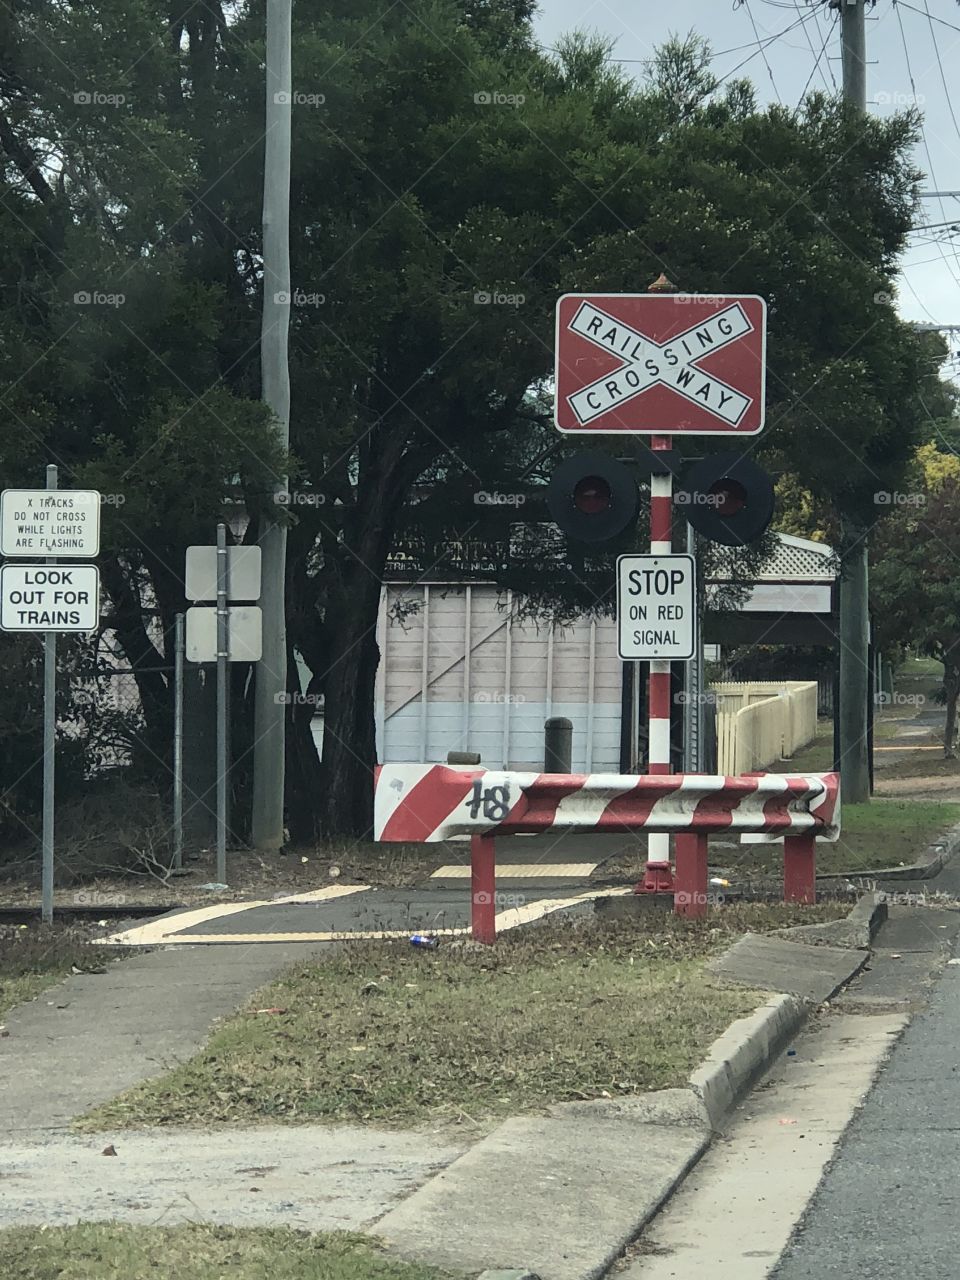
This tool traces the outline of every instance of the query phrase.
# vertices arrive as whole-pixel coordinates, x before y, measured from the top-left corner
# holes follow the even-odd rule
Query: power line
[[[907,275],[907,271],[913,266],[922,264],[902,264],[900,268],[900,275],[903,281],[912,294],[914,298],[921,308],[931,320],[935,322],[935,318],[920,296]]]
[[[716,82],[719,86],[734,75],[744,66],[768,46],[805,23],[811,18],[815,16],[816,10],[812,10],[807,14],[802,16],[781,31],[770,37],[764,39],[759,42],[760,47],[723,76]]]
[[[811,84],[815,74],[823,59],[831,33],[831,28],[828,24],[824,37],[819,54],[816,58],[813,68],[801,93],[797,109],[798,110],[804,99]],[[831,68],[831,77],[836,88],[836,82]],[[829,68],[829,59],[827,64]]]
[[[943,67],[942,60],[932,23],[932,16],[929,11],[928,0],[924,0],[924,7],[930,29],[931,40],[933,44],[941,79],[954,128],[960,139],[960,127],[954,109]]]
[[[955,217],[954,219],[936,223],[923,225],[911,228],[910,234],[944,228],[955,228],[960,222],[960,217]]]
[[[927,16],[931,21],[936,22],[955,31],[960,32],[960,26],[948,22],[938,17],[929,14],[902,0],[893,0],[893,6],[895,9],[901,7],[917,13],[921,16]]]
[[[898,0],[893,0],[893,5],[896,15],[901,38],[910,85],[915,101],[917,97],[916,84],[912,69],[912,65]],[[935,188],[937,184],[933,163],[923,119],[921,114],[920,122],[921,138],[926,156],[930,176]],[[948,255],[940,248],[940,252],[945,265],[955,283],[960,287],[960,280],[953,271]],[[942,217],[947,217],[943,199],[939,200]],[[960,266],[960,254],[955,247],[954,258]]]
[[[820,73],[825,88],[829,93],[830,87],[827,82],[826,76],[822,68],[821,63],[826,45],[826,39],[818,56],[808,29],[805,25],[803,29],[811,53],[815,59],[814,71],[820,65]],[[827,65],[830,75],[830,80],[834,91],[839,90],[836,79],[828,58]],[[793,0],[796,11],[800,14],[800,0]]]
[[[708,55],[711,62],[728,55],[732,53],[741,52],[746,49],[754,49],[755,53],[751,57],[762,51],[762,48],[774,42],[808,20],[811,15],[808,13],[778,33],[716,52]],[[639,65],[654,65],[656,58],[623,58],[611,56],[605,61]],[[560,52],[556,47],[540,44],[536,46],[542,51],[556,54]],[[745,65],[749,58],[739,65]]]
[[[938,254],[927,258],[910,262],[909,265],[910,268],[915,268],[941,261],[941,256]],[[921,246],[916,247],[921,247],[924,242],[921,242]]]
[[[779,104],[782,105],[782,100],[776,84],[772,68],[768,59],[765,46],[760,45],[759,53],[760,52],[770,80],[775,95]],[[758,43],[760,42],[760,35],[755,18],[749,4],[749,0],[742,0],[743,7],[745,8],[750,20],[753,31]]]

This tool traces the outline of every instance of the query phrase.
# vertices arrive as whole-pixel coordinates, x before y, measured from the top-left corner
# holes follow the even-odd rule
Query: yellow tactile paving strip
[[[162,925],[169,929],[176,923],[178,931],[198,923],[198,912],[189,912],[105,938],[100,942],[132,946],[170,945],[245,944],[281,942],[326,942],[407,939],[413,930],[359,930],[355,931],[231,933],[227,934],[166,932],[158,936],[144,936],[151,928]],[[497,913],[496,928],[499,933],[530,923],[554,912],[600,896],[629,894],[633,890],[627,887],[622,889],[590,890],[574,895],[540,900]],[[370,886],[335,886],[330,889],[264,902],[248,902],[244,904],[225,904],[219,910],[222,917],[253,907],[307,901],[323,901],[349,893],[366,891]],[[470,935],[469,928],[430,928],[423,931],[437,937],[461,937]],[[215,918],[218,908],[203,908],[202,920]]]
[[[568,878],[586,879],[598,865],[595,861],[585,863],[549,863],[497,864],[496,875],[498,880],[505,879]],[[471,866],[463,864],[447,864],[432,872],[431,879],[469,879],[471,875]]]
[[[270,932],[243,934],[199,934],[171,935],[164,938],[163,945],[190,945],[283,942],[310,942],[319,943],[360,940],[376,940],[409,939],[416,930],[377,931],[371,930],[316,932]],[[429,928],[422,931],[432,937],[466,935],[470,932],[468,928],[446,929]]]
[[[166,943],[172,934],[181,934],[183,930],[212,919],[219,919],[258,907],[299,903],[328,901],[353,894],[368,891],[369,885],[332,885],[322,889],[298,893],[267,900],[249,900],[237,903],[223,904],[214,904],[151,921],[144,925],[120,932],[99,940],[104,944],[123,945],[157,945]],[[284,940],[278,935],[275,940]]]

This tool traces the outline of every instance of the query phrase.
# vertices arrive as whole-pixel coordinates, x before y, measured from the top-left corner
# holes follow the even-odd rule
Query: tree
[[[717,85],[705,44],[694,37],[667,45],[640,86],[611,64],[604,43],[573,37],[548,54],[537,46],[526,0],[298,1],[294,18],[292,445],[299,502],[289,507],[288,637],[310,670],[310,693],[325,698],[324,757],[318,766],[306,705],[291,704],[288,810],[296,836],[357,834],[369,827],[374,739],[375,628],[384,563],[413,499],[428,486],[449,496],[456,520],[471,530],[476,511],[451,501],[501,475],[535,432],[530,403],[549,393],[554,299],[565,290],[641,290],[662,270],[684,290],[762,293],[770,302],[770,429],[763,445],[804,483],[844,508],[896,478],[911,449],[920,347],[887,300],[918,180],[907,158],[917,123],[909,116],[864,122],[837,103],[812,97],[799,113],[757,110],[749,84]],[[209,538],[226,496],[242,492],[252,538],[273,479],[289,465],[271,446],[257,371],[264,0],[223,9],[213,0],[169,12],[149,0],[93,0],[77,10],[41,0],[26,19],[9,11],[0,80],[0,126],[15,254],[5,270],[0,373],[28,429],[1,460],[6,477],[33,478],[43,457],[61,457],[67,482],[81,476],[127,498],[112,515],[107,580],[118,626],[154,722],[160,723],[166,688],[148,669],[158,663],[147,610],[158,607],[164,624],[182,601],[182,546]],[[125,303],[76,311],[75,291],[124,292]]]
[[[218,176],[209,85],[222,49],[223,17],[215,7],[193,6],[179,16],[148,0],[131,4],[107,1],[86,8],[41,2],[27,10],[5,9],[0,84],[0,229],[6,252],[0,266],[0,375],[7,427],[0,441],[0,472],[4,485],[42,485],[45,462],[59,464],[61,486],[90,485],[104,492],[102,578],[110,602],[109,621],[136,673],[147,724],[144,746],[161,775],[170,740],[170,682],[158,671],[164,661],[160,635],[171,635],[174,613],[183,608],[183,556],[189,542],[209,540],[228,499],[265,490],[280,463],[265,410],[250,398],[249,368],[232,337],[236,308],[251,306],[244,296],[244,260],[208,197]],[[223,255],[240,254],[235,267]]]
[[[958,697],[960,693],[960,457],[940,453],[932,443],[919,449],[913,480],[904,490],[888,495],[893,512],[879,527],[874,538],[871,591],[880,640],[885,645],[908,644],[943,663],[946,712],[944,754],[947,759],[956,755]]]
[[[484,32],[464,34],[454,6],[431,12],[437,46],[404,10],[379,26],[374,60],[343,28],[308,5],[299,7],[302,84],[319,86],[320,75],[302,69],[312,47],[305,33],[324,31],[323,56],[336,49],[337,73],[326,106],[350,103],[348,143],[329,115],[299,113],[303,223],[294,237],[304,289],[325,289],[326,303],[297,315],[294,445],[312,485],[344,502],[343,520],[329,521],[329,504],[300,523],[291,633],[326,698],[322,825],[330,834],[362,831],[369,820],[369,768],[373,758],[374,625],[384,558],[415,486],[433,481],[452,499],[499,471],[530,395],[550,374],[553,301],[563,290],[642,289],[661,269],[687,290],[762,292],[771,302],[771,445],[839,505],[863,501],[909,457],[918,353],[916,338],[889,303],[896,257],[909,225],[916,176],[906,157],[916,126],[910,117],[864,125],[839,104],[812,98],[798,118],[785,111],[758,112],[745,85],[717,91],[702,44],[692,39],[664,50],[649,85],[638,88],[610,69],[603,46],[570,40],[554,62],[535,51],[529,30],[521,25],[495,71]],[[462,83],[501,85],[526,99],[513,110],[465,114]],[[413,58],[429,69],[426,100],[396,90]],[[478,293],[524,300],[508,310],[473,300]],[[403,199],[397,156],[418,183]],[[328,195],[349,191],[349,217]],[[458,523],[471,529],[475,513],[463,503]]]

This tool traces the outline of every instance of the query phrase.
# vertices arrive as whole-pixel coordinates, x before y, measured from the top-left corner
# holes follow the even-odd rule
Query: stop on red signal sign
[[[555,423],[561,431],[584,434],[655,434],[754,435],[763,428],[765,408],[766,303],[756,295],[646,294],[566,294],[558,300],[556,318],[556,392]]]

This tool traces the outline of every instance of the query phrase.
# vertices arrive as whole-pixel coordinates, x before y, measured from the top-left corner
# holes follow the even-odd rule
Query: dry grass
[[[242,1229],[193,1224],[176,1227],[152,1227],[83,1223],[68,1227],[17,1227],[0,1230],[0,1247],[4,1280],[145,1280],[147,1276],[162,1280],[251,1280],[405,1280],[442,1280],[443,1272],[424,1266],[404,1263],[385,1257],[366,1238],[346,1233],[305,1233],[286,1228]]]
[[[78,1123],[85,1129],[170,1124],[331,1121],[388,1124],[447,1121],[474,1123],[564,1100],[628,1094],[680,1084],[728,1022],[757,1006],[758,993],[715,986],[703,963],[747,929],[769,929],[841,914],[837,905],[826,908],[725,908],[698,922],[683,922],[659,911],[636,923],[607,924],[594,918],[554,920],[503,937],[494,949],[454,943],[423,953],[403,944],[360,943],[291,970],[215,1031],[206,1047],[189,1062],[97,1109]]]
[[[99,902],[147,906],[182,907],[261,899],[315,889],[334,883],[369,883],[392,887],[405,887],[422,882],[444,859],[444,847],[424,844],[378,844],[360,841],[288,848],[281,853],[265,854],[250,849],[227,851],[228,888],[211,891],[200,886],[216,882],[216,857],[214,849],[197,850],[186,857],[184,871],[163,882],[155,877],[120,871],[110,872],[94,869],[88,861],[61,868],[62,884],[55,892],[55,907],[75,906],[78,891],[96,895]],[[36,904],[39,896],[39,862],[32,855],[27,874],[19,862],[0,879],[0,905]]]
[[[75,927],[54,926],[0,926],[0,1016],[17,1005],[33,999],[43,991],[59,982],[75,970],[100,971],[108,960],[125,953],[108,948],[99,947],[95,950],[89,946],[90,931]]]

